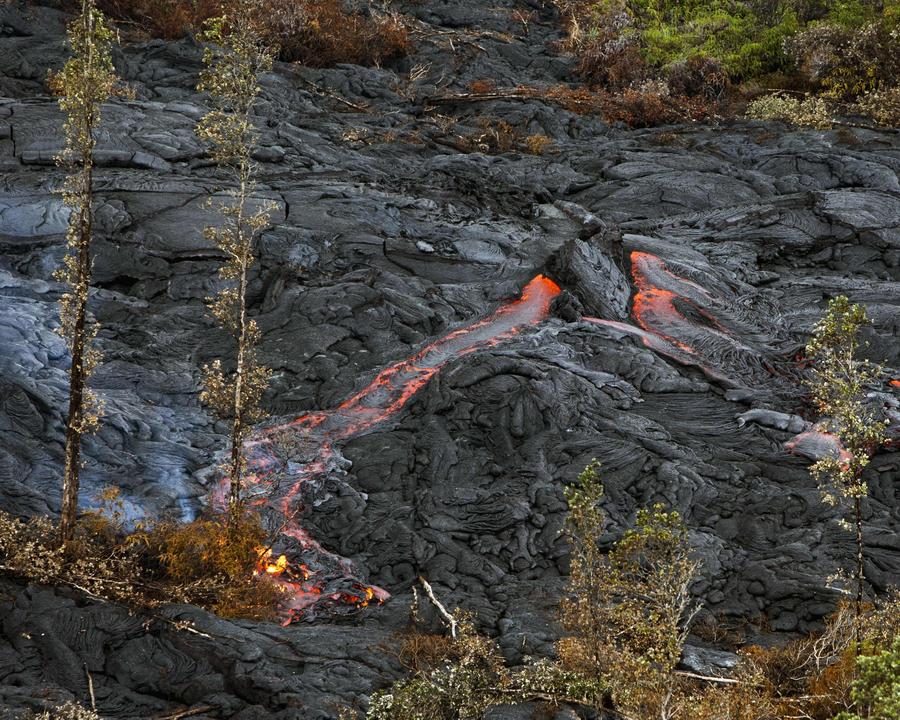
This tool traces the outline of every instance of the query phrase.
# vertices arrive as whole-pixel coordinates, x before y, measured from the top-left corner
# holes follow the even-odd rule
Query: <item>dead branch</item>
[[[431,586],[421,574],[418,578],[429,599],[433,604],[449,625],[451,637],[455,639],[457,634],[457,620],[436,597]]]
[[[198,707],[181,711],[168,715],[158,717],[156,720],[180,720],[183,718],[190,717],[214,710],[215,708],[211,706],[200,706]]]
[[[692,673],[693,672],[675,670],[674,674],[680,676],[712,683],[729,684],[741,684],[737,679],[713,676],[708,676]]]

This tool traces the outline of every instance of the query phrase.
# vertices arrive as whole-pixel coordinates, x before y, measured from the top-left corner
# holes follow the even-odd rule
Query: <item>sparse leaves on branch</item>
[[[879,380],[882,372],[880,367],[858,357],[860,347],[859,334],[862,328],[870,322],[862,305],[851,305],[847,297],[839,296],[830,301],[826,314],[816,325],[813,336],[807,347],[807,356],[812,362],[812,371],[807,385],[816,408],[824,416],[827,429],[840,440],[842,451],[839,455],[827,456],[814,464],[810,469],[823,486],[846,498],[863,497],[868,493],[862,474],[872,454],[885,441],[885,426],[866,401],[868,387]]]
[[[228,177],[227,200],[210,202],[221,214],[223,224],[205,228],[204,237],[218,247],[226,257],[218,275],[226,286],[208,302],[211,313],[235,340],[235,370],[227,371],[219,359],[204,367],[204,389],[200,397],[219,417],[231,422],[231,449],[228,470],[231,486],[229,507],[232,518],[240,514],[242,485],[246,467],[243,445],[253,425],[264,417],[260,402],[271,373],[259,360],[257,350],[261,334],[257,322],[248,316],[247,299],[249,273],[254,261],[254,242],[260,231],[269,225],[274,204],[253,198],[257,168],[251,156],[258,141],[258,132],[254,123],[253,110],[260,92],[259,75],[272,67],[273,57],[250,20],[254,15],[254,4],[246,0],[237,0],[227,5],[228,14],[210,20],[201,38],[209,44],[204,51],[205,68],[197,89],[208,93],[212,110],[198,122],[197,134],[207,145],[212,158]]]
[[[855,573],[855,607],[858,622],[861,615],[865,581],[864,547],[861,500],[869,493],[863,474],[872,454],[885,442],[885,424],[867,401],[868,388],[880,380],[882,369],[859,356],[859,335],[862,328],[870,322],[862,306],[852,303],[843,295],[830,300],[826,313],[814,328],[813,336],[807,347],[807,356],[812,362],[812,370],[807,384],[814,404],[823,416],[826,429],[839,441],[838,453],[824,456],[809,468],[822,488],[825,501],[836,505],[839,497],[853,502],[856,552]],[[857,622],[857,646],[861,631]]]

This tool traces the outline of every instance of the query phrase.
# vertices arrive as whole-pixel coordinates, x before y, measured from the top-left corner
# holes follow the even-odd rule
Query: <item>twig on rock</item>
[[[435,596],[432,587],[424,577],[420,575],[418,578],[429,599],[433,604],[449,625],[451,637],[455,639],[457,634],[457,629],[458,621]]]
[[[189,709],[172,714],[158,717],[156,720],[180,720],[183,718],[189,717],[201,714],[216,709],[211,706],[200,706],[198,707]]]

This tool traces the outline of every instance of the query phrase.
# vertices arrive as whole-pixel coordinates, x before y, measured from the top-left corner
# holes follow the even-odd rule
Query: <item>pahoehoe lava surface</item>
[[[829,298],[842,292],[869,310],[868,352],[900,379],[900,135],[860,129],[802,132],[747,122],[628,131],[535,100],[434,107],[428,99],[488,76],[500,84],[560,82],[572,69],[552,49],[559,25],[541,2],[400,2],[419,24],[415,55],[383,69],[277,67],[263,82],[260,196],[277,202],[274,227],[263,235],[252,287],[252,307],[263,331],[263,360],[277,372],[266,402],[276,424],[297,429],[290,511],[296,515],[293,552],[350,565],[357,594],[341,602],[347,576],[335,570],[321,602],[307,603],[292,625],[223,621],[191,606],[167,607],[170,620],[190,619],[204,635],[188,634],[59,589],[0,582],[0,716],[14,718],[59,700],[86,699],[88,670],[103,717],[137,720],[207,705],[206,718],[325,720],[403,673],[388,649],[407,620],[411,582],[422,573],[447,603],[472,609],[512,662],[552,652],[554,597],[567,569],[563,489],[593,456],[603,461],[610,543],[644,503],[662,501],[682,512],[705,565],[693,590],[709,612],[726,618],[766,617],[775,632],[804,632],[834,607],[824,580],[851,559],[851,540],[808,476],[808,456],[820,451],[799,386],[797,355]],[[217,355],[226,340],[204,311],[220,258],[199,232],[209,218],[203,201],[220,183],[192,132],[205,100],[194,91],[201,49],[190,40],[128,45],[116,60],[137,98],[108,105],[98,153],[96,291],[92,300],[105,358],[93,382],[108,408],[101,431],[85,443],[84,506],[107,484],[122,486],[129,513],[193,517],[216,489],[216,464],[227,434],[198,405],[199,366]],[[58,512],[68,360],[56,328],[60,286],[50,278],[63,253],[65,217],[52,158],[61,143],[61,116],[44,86],[46,67],[64,61],[63,15],[47,7],[0,7],[0,506],[21,515]],[[900,577],[900,455],[887,451],[875,455],[867,474],[872,496],[865,504],[866,573],[877,590]],[[484,115],[553,139],[545,155],[463,153],[451,136],[479,132]],[[560,286],[539,313],[470,344],[455,344],[461,332],[510,308],[531,280],[542,273]],[[341,419],[322,453],[308,419],[367,409],[352,400],[395,368],[409,392],[377,400],[372,422]],[[391,593],[385,604],[356,607],[365,586]],[[900,389],[887,385],[882,400],[895,417]],[[535,10],[527,35],[512,10]]]

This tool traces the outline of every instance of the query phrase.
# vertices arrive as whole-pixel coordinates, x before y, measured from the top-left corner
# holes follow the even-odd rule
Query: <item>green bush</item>
[[[900,638],[896,638],[891,648],[872,655],[864,655],[857,659],[858,677],[853,683],[851,693],[855,709],[855,713],[840,713],[835,720],[896,720],[900,715]]]

